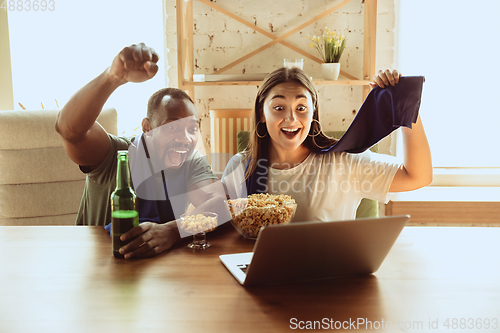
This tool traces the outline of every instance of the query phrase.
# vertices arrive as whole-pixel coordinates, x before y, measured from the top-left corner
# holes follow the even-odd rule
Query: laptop
[[[247,286],[332,278],[337,277],[371,274],[378,270],[405,225],[409,221],[410,215],[325,222],[310,222],[294,223],[283,225],[270,225],[263,228],[259,234],[252,252],[234,254],[220,255],[220,259],[224,265],[242,285]]]

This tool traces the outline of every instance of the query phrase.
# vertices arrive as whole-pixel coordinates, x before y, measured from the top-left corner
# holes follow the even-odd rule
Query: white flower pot
[[[340,72],[340,63],[322,63],[321,66],[324,80],[337,80]]]

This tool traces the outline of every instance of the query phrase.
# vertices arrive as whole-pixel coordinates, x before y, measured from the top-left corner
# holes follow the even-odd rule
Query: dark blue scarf
[[[318,148],[312,144],[307,144],[307,148],[312,152],[318,154],[325,154],[333,152],[340,152],[359,153],[363,152],[397,129],[402,126],[410,128],[416,122],[419,110],[424,79],[423,75],[412,77],[401,77],[397,85],[384,88],[376,87],[370,92],[350,126],[341,139],[331,146],[324,148]],[[265,193],[266,189],[268,168],[268,145],[263,145],[262,154],[255,170],[246,181],[247,194]]]

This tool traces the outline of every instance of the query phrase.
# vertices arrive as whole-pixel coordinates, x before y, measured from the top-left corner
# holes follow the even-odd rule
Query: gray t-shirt
[[[111,223],[111,210],[110,197],[116,186],[117,158],[117,152],[120,150],[127,150],[133,142],[135,138],[120,137],[108,134],[111,145],[107,155],[99,167],[93,171],[87,172],[84,167],[80,166],[80,169],[87,175],[84,189],[76,221],[76,225],[81,225],[102,226]],[[185,162],[186,166],[182,168],[183,176],[185,180],[187,189],[198,182],[209,179],[217,179],[205,157],[195,150],[193,158]]]

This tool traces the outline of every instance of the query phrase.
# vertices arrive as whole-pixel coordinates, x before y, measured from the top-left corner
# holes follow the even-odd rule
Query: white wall
[[[271,40],[238,22],[194,0],[194,22],[195,74],[209,74],[270,41]],[[232,12],[263,29],[278,36],[283,34],[340,2],[339,0],[279,0],[273,1],[251,0],[218,0],[215,4]],[[316,51],[309,47],[309,41],[306,36],[320,35],[320,30],[327,26],[332,30],[342,31],[349,29],[348,41],[344,54],[341,59],[342,70],[359,78],[362,76],[362,62],[364,19],[364,5],[361,0],[355,0],[338,10],[301,31],[289,37],[286,41],[317,56]],[[362,102],[362,88],[358,86],[317,86],[320,97],[320,119],[325,130],[346,130],[354,117],[354,110],[358,110]],[[202,119],[202,132],[205,148],[210,152],[210,132],[209,109],[214,108],[252,108],[257,88],[241,86],[221,86],[217,87],[196,87],[195,93],[197,106]],[[395,25],[394,0],[378,0],[376,69],[392,68],[394,64],[394,29]],[[267,73],[282,66],[283,58],[303,58],[303,56],[281,45],[274,45],[273,47],[228,70],[225,74],[258,73]],[[166,36],[167,46],[166,55],[169,65],[167,75],[172,86],[177,85],[177,45],[175,7],[175,0],[166,0]],[[304,70],[313,77],[321,78],[320,65],[306,58],[304,62]],[[391,139],[381,143],[381,151],[389,153],[391,148]]]

